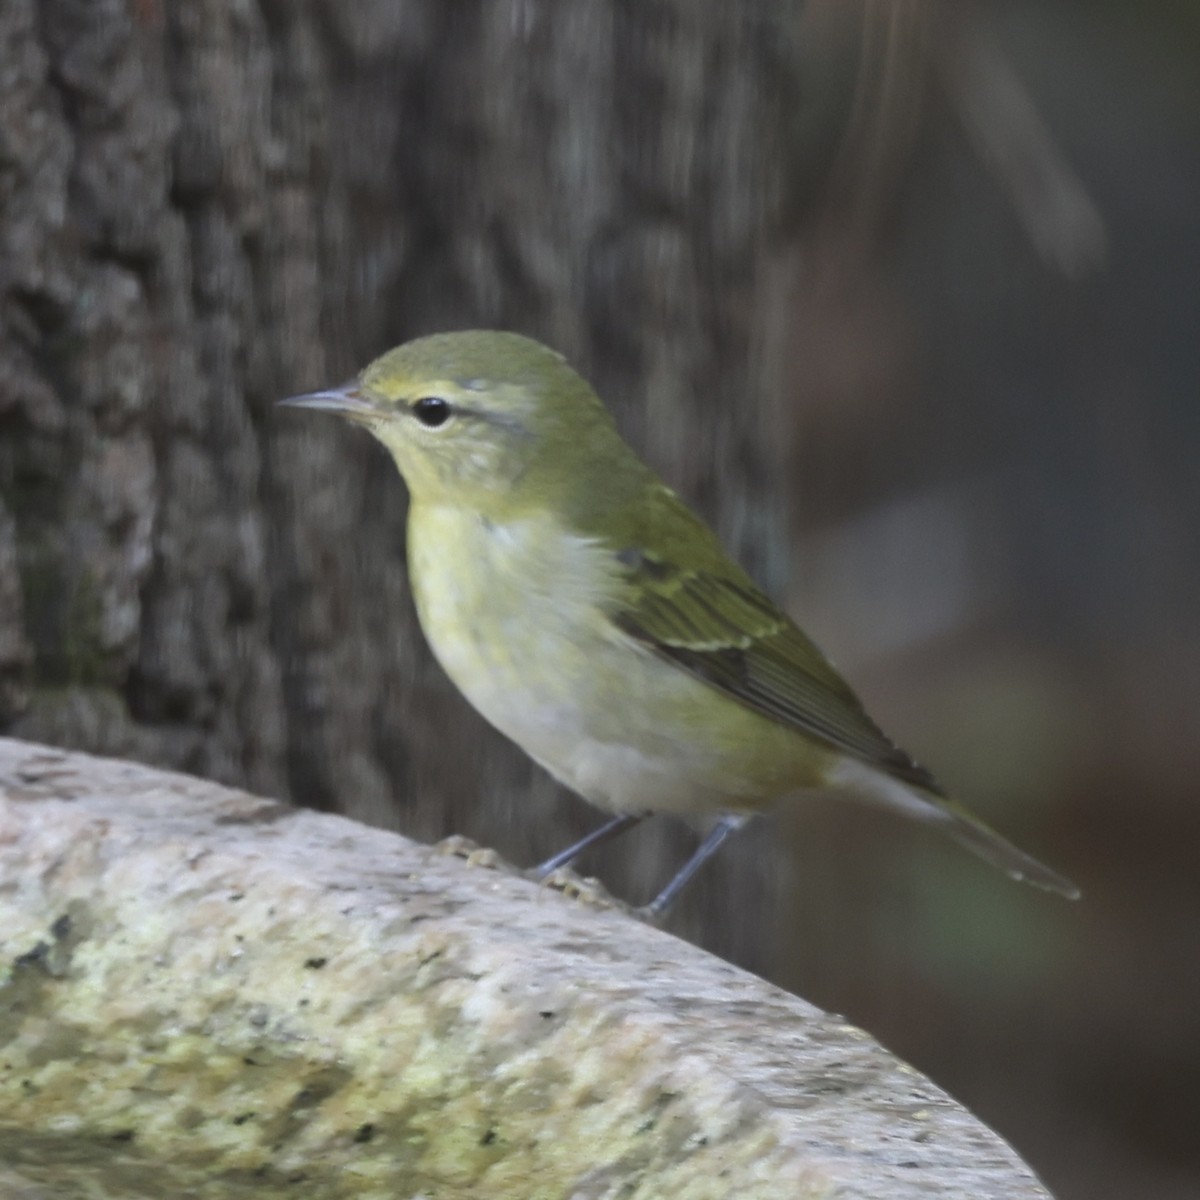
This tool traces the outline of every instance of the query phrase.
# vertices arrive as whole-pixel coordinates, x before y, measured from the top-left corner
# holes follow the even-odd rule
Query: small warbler
[[[556,351],[508,332],[470,331],[425,336],[385,353],[346,386],[284,400],[287,405],[332,411],[366,428],[389,450],[409,488],[408,565],[420,622],[438,660],[471,704],[558,780],[612,816],[606,825],[541,865],[546,874],[653,812],[708,818],[710,829],[698,850],[648,908],[658,915],[733,830],[777,801],[807,788],[829,788],[877,803],[945,831],[1014,878],[1075,898],[1073,884],[1006,841],[947,795],[931,774],[884,736],[848,685],[811,641],[724,552],[712,531],[632,452],[589,384]]]

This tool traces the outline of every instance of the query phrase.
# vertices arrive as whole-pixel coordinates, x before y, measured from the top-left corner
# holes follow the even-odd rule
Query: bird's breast
[[[689,772],[671,722],[662,723],[663,704],[677,685],[685,693],[696,685],[626,639],[605,616],[618,582],[616,558],[600,543],[536,519],[497,525],[452,509],[415,508],[410,512],[409,544],[410,573],[420,621],[437,659],[474,708],[565,784],[599,805],[618,810],[692,808],[709,763]]]
[[[557,678],[571,667],[570,647],[600,635],[603,606],[616,583],[615,564],[599,542],[561,529],[544,516],[497,523],[453,507],[415,506],[409,518],[409,559],[411,579],[421,624],[443,666],[465,692],[481,675],[502,677],[506,684],[537,676],[542,670]],[[543,678],[540,686],[549,686],[553,679]]]
[[[420,621],[436,657],[453,681],[482,714],[538,758],[551,750],[554,739],[577,732],[597,668],[603,670],[606,625],[602,606],[616,579],[610,557],[594,540],[563,531],[543,517],[494,524],[472,513],[445,507],[413,507],[409,527],[410,574]]]
[[[792,784],[806,782],[810,755],[794,734],[729,700],[626,636],[609,618],[622,588],[617,557],[599,540],[564,531],[542,517],[496,524],[456,508],[415,505],[410,510],[408,551],[411,581],[422,627],[441,666],[478,711],[566,785],[598,805],[616,811],[736,811],[760,806]]]

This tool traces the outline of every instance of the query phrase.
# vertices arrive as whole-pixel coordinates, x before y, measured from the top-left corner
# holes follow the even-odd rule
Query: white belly
[[[409,517],[410,570],[421,624],[439,662],[471,703],[494,725],[567,786],[597,805],[616,812],[720,810],[725,807],[723,790],[714,787],[715,760],[705,748],[690,748],[661,725],[664,688],[694,689],[694,681],[633,643],[600,616],[599,604],[617,581],[612,554],[589,539],[549,534],[543,524],[530,520],[495,528],[460,510],[422,508]]]

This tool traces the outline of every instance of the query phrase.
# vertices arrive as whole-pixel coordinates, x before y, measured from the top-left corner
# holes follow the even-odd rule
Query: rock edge
[[[1017,1200],[1048,1195],[1012,1150],[960,1106],[857,1029],[669,935],[506,874],[436,853],[401,836],[146,767],[0,738],[0,1191],[16,1196],[287,1196],[608,1200],[963,1197]]]

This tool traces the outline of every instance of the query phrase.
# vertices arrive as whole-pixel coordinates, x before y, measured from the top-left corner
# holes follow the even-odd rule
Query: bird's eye
[[[412,407],[413,413],[422,424],[429,428],[436,428],[441,426],[452,416],[452,409],[450,403],[444,399],[437,397],[427,397],[416,400]]]

